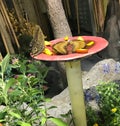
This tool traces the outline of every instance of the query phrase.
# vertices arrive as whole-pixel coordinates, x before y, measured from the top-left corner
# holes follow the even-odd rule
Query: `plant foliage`
[[[3,60],[0,64],[0,101],[1,107],[4,109],[0,109],[0,123],[7,126],[37,126],[37,125],[41,126],[45,125],[47,126],[47,121],[48,119],[54,123],[58,126],[67,126],[67,124],[60,119],[50,117],[47,113],[47,109],[45,106],[44,102],[48,101],[48,99],[44,97],[44,91],[43,84],[46,83],[44,80],[49,70],[43,63],[36,61],[30,61],[26,59],[21,59],[20,61],[17,57],[12,57],[8,54]]]

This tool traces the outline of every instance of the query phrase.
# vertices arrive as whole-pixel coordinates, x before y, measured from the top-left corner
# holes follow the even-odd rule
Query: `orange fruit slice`
[[[88,53],[88,49],[77,49],[76,52],[79,53]]]

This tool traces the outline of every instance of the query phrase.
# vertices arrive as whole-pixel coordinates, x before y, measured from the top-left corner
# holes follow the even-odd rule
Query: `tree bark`
[[[100,52],[99,55],[103,58],[113,58],[115,60],[119,60],[120,62],[120,57],[119,59],[120,53],[120,5],[119,0],[109,0],[108,6],[107,9],[106,17],[105,22],[105,26],[104,30],[103,37],[108,40],[109,44],[107,48]]]
[[[65,15],[64,9],[63,8],[62,1],[60,0],[45,0],[46,4],[49,17],[53,31],[54,37],[57,38],[62,38],[66,36],[72,36],[72,35],[67,19]],[[58,71],[59,75],[58,74],[59,78],[56,83],[52,85],[55,86],[57,85],[55,84],[59,85],[58,88],[59,86],[62,90],[67,87],[67,81],[66,76],[64,63],[62,62],[52,62],[51,65]],[[56,80],[57,75],[55,75],[53,79],[52,77],[52,79]]]
[[[67,19],[65,15],[64,9],[63,8],[62,1],[60,0],[45,0],[47,7],[48,13],[50,20],[54,35],[55,38],[59,38],[64,37],[67,35],[68,36],[72,36],[72,35]]]

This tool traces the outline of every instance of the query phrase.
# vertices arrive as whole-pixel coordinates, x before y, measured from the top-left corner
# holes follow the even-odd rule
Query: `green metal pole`
[[[80,60],[75,60],[77,61],[69,61],[65,62],[66,71],[68,83],[68,86],[70,95],[72,110],[73,118],[75,125],[76,126],[87,126],[86,115],[85,107],[84,98],[83,87],[82,82],[81,67]]]

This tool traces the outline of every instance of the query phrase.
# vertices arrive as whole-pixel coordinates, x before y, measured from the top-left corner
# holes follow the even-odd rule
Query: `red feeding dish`
[[[106,39],[105,41],[105,39],[101,37],[91,36],[82,36],[82,38],[86,41],[94,41],[94,45],[88,49],[88,53],[73,53],[65,55],[49,55],[42,53],[41,53],[36,56],[31,56],[34,58],[38,60],[49,61],[65,61],[77,59],[85,57],[96,53],[102,50],[107,47],[108,43]],[[63,41],[64,41],[64,38],[59,38],[61,39],[57,39],[50,41],[52,44],[52,45],[58,42]],[[69,37],[70,40],[75,40],[79,37],[77,36],[73,37]],[[52,47],[46,47],[49,48],[51,51],[52,49]]]

